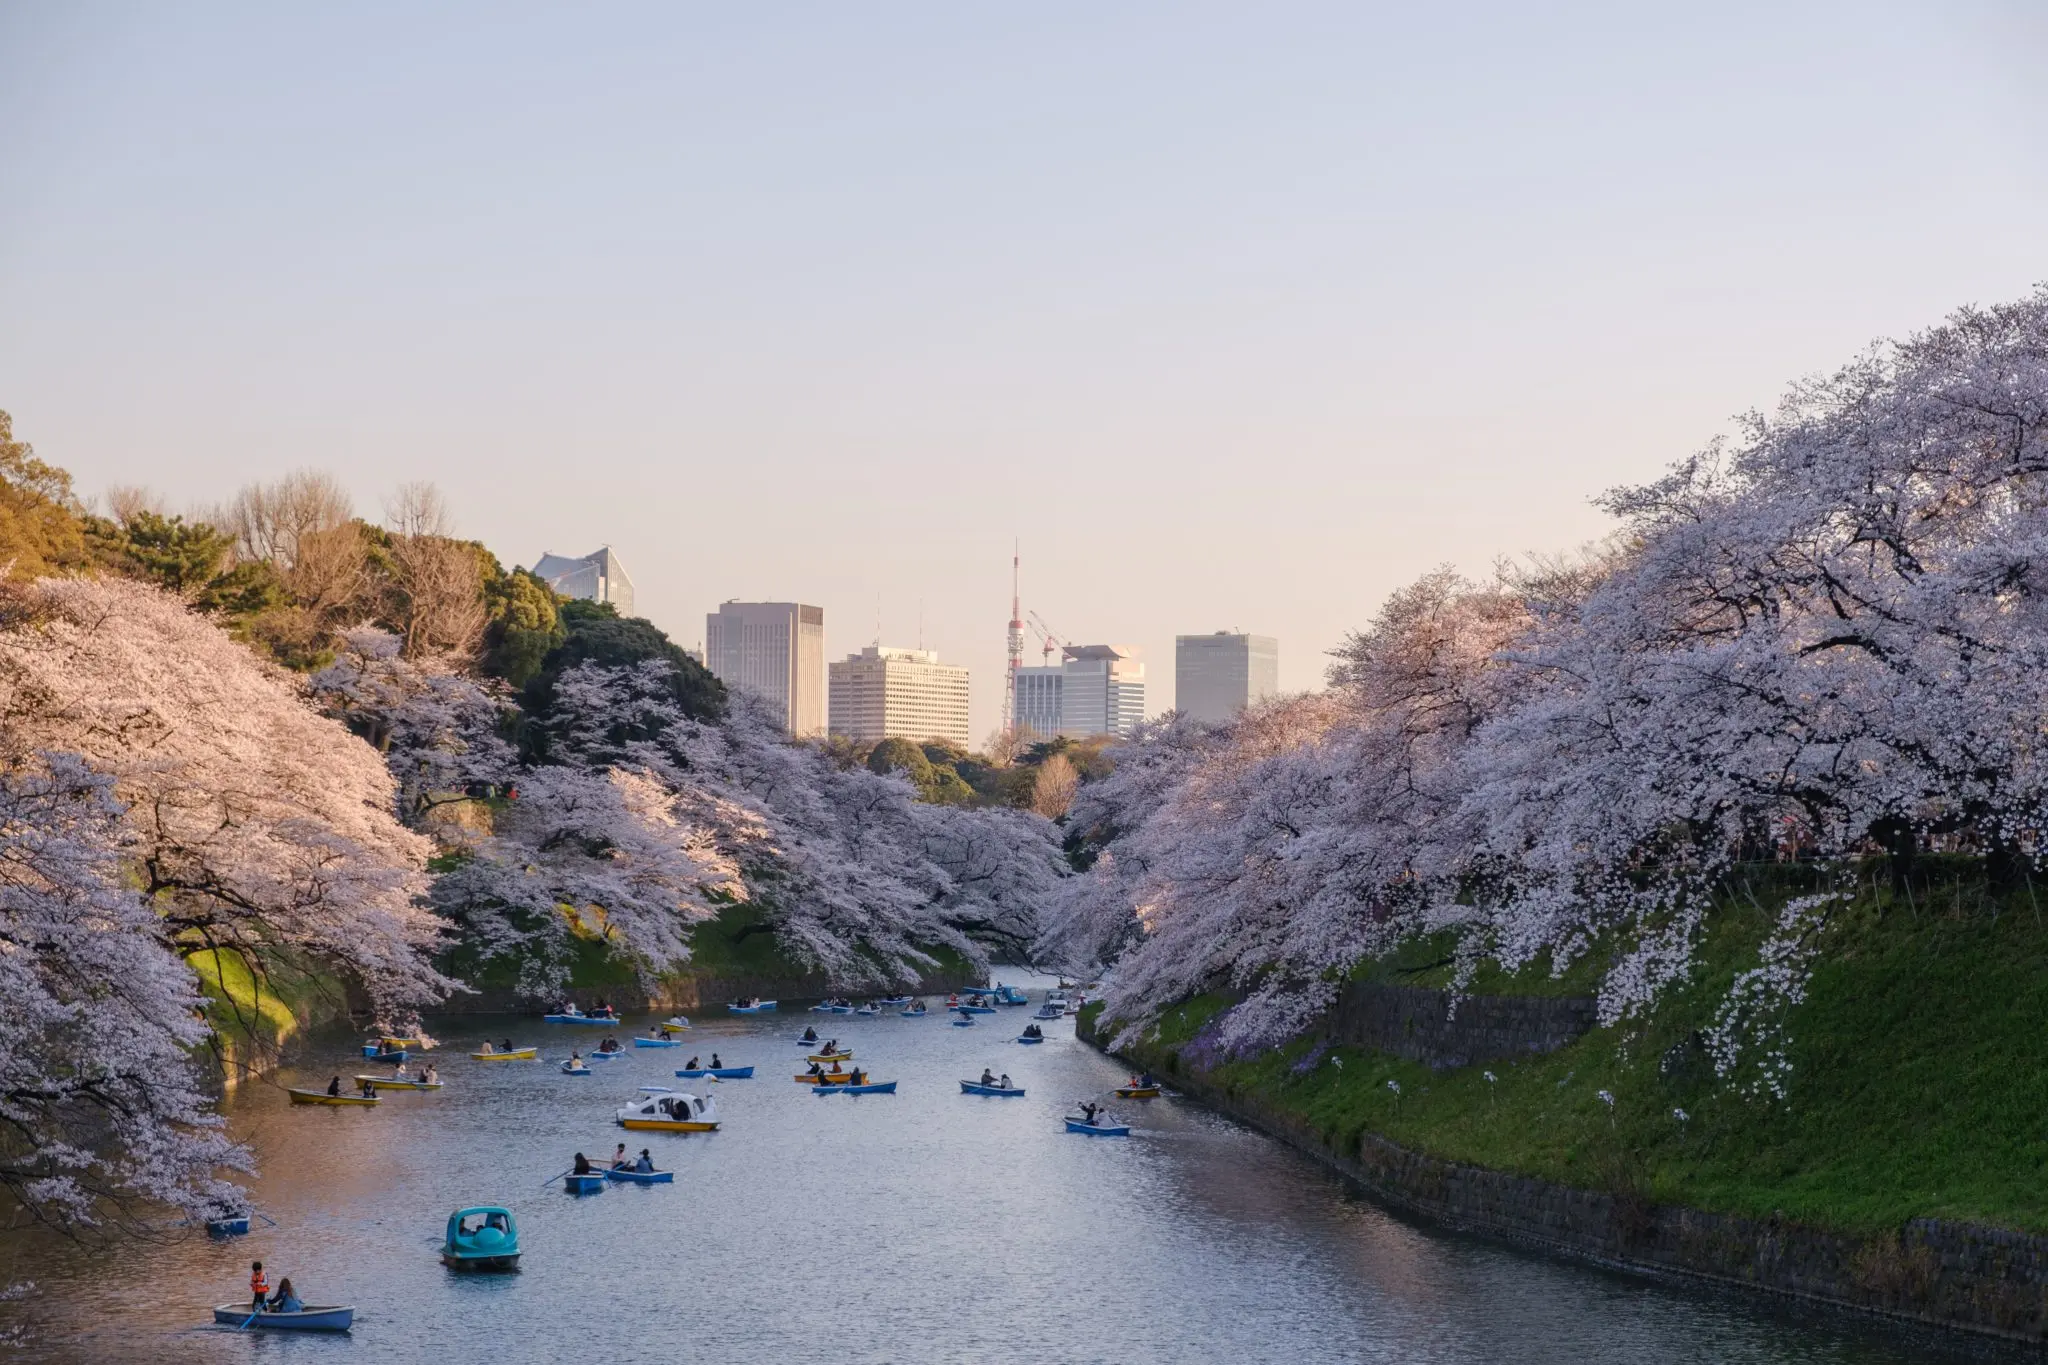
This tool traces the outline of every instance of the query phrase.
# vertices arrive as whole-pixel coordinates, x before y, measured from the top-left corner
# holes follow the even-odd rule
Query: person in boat
[[[510,1052],[514,1050],[508,1037],[501,1041],[499,1050],[505,1052]]]
[[[813,1076],[824,1074],[822,1070],[822,1064],[815,1062],[811,1062],[808,1067],[807,1074]]]
[[[392,1080],[403,1081],[408,1079],[407,1063],[403,1060],[395,1063]]]
[[[425,1067],[419,1081],[427,1085],[435,1085],[439,1083],[437,1069],[433,1064],[429,1063]]]
[[[997,1080],[991,1070],[985,1067],[980,1079],[979,1084],[986,1086],[994,1086]]]
[[[359,1082],[359,1092],[362,1098],[375,1098],[375,1087],[369,1079],[364,1079]]]
[[[253,1261],[250,1279],[250,1288],[252,1295],[252,1312],[259,1312],[265,1307],[269,1291],[269,1286],[262,1261]]]
[[[297,1294],[290,1277],[282,1277],[275,1295],[269,1300],[268,1307],[269,1311],[279,1313],[297,1313],[303,1311],[304,1305]]]
[[[655,1168],[651,1160],[649,1149],[642,1149],[633,1167],[634,1172],[651,1174],[655,1172]]]
[[[1010,1078],[1007,1073],[1003,1073],[999,1078],[997,1084],[998,1088],[1008,1090],[1013,1088]]]
[[[699,1070],[699,1058],[693,1054],[683,1069],[687,1071]]]
[[[584,1065],[583,1059],[580,1058],[580,1053],[572,1049],[572,1054],[568,1064],[572,1067],[580,1067]]]
[[[1096,1123],[1099,1107],[1095,1104],[1091,1102],[1080,1105],[1084,1122],[1092,1126]]]
[[[715,1070],[722,1069],[723,1065],[718,1054],[714,1052],[710,1062],[710,1069]]]
[[[1037,1037],[1042,1035],[1041,1031],[1036,1024],[1027,1025],[1024,1031],[1024,1036]]]
[[[852,1071],[848,1083],[849,1085],[858,1086],[866,1084],[868,1079],[867,1074],[860,1067],[855,1067]]]
[[[611,1163],[612,1169],[624,1169],[630,1164],[625,1143],[618,1143]]]
[[[1140,1073],[1139,1084],[1141,1088],[1155,1088],[1158,1082],[1148,1070]]]
[[[600,1050],[608,1053],[617,1052],[623,1049],[615,1036],[608,1035],[600,1046]]]
[[[586,1156],[582,1152],[577,1152],[574,1157],[572,1174],[579,1175],[588,1175],[593,1173],[591,1164]]]
[[[803,1036],[803,1041],[807,1043],[813,1043],[818,1041],[818,1036],[814,1027],[807,1027],[805,1034]]]
[[[341,1089],[339,1076],[337,1075],[331,1080],[326,1092],[330,1097],[338,1097],[341,1093]]]

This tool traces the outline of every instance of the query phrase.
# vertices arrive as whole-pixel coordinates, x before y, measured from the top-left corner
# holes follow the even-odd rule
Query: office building
[[[872,645],[828,666],[830,732],[869,745],[891,736],[915,741],[946,740],[968,748],[970,741],[968,669],[940,663],[936,651]]]
[[[1276,638],[1221,631],[1208,635],[1176,636],[1176,709],[1204,722],[1227,722],[1249,704],[1279,692]]]
[[[616,555],[608,545],[586,556],[571,558],[544,553],[532,571],[562,597],[612,604],[621,617],[634,615],[634,586]]]
[[[1108,733],[1127,737],[1145,717],[1144,665],[1136,660],[1133,647],[1104,645],[1064,646],[1061,664],[1017,668],[1012,710],[1017,724],[1045,737],[1060,735],[1079,737]]]
[[[730,689],[748,690],[768,699],[781,712],[785,728],[795,736],[815,736],[825,732],[825,670],[822,608],[796,603],[755,603],[728,601],[706,617],[705,664]]]

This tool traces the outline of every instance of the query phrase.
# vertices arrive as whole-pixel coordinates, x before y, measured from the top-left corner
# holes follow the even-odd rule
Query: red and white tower
[[[1003,729],[1006,734],[1014,731],[1017,721],[1015,710],[1018,675],[1023,663],[1024,631],[1019,590],[1020,543],[1013,543],[1013,589],[1012,614],[1008,624],[1006,685],[1002,707]]]

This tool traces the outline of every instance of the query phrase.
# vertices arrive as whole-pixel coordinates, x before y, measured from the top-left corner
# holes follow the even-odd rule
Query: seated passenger
[[[654,1173],[655,1169],[648,1149],[642,1149],[633,1168],[638,1173]]]
[[[271,1312],[296,1313],[303,1311],[304,1306],[296,1292],[290,1277],[283,1277],[275,1294],[270,1300],[268,1306]]]
[[[579,1151],[574,1157],[573,1174],[580,1175],[588,1175],[593,1173],[591,1164],[586,1156]]]

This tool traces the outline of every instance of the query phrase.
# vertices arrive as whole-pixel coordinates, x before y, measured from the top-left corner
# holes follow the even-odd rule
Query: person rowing
[[[699,1064],[699,1058],[693,1054],[683,1069],[687,1071],[694,1071],[700,1069]]]
[[[1097,1117],[1100,1111],[1098,1106],[1091,1102],[1085,1102],[1080,1106],[1083,1116],[1083,1121],[1090,1126],[1095,1126]]]
[[[439,1084],[438,1079],[437,1068],[430,1062],[425,1067],[419,1079],[421,1084],[430,1086]]]
[[[994,1086],[997,1080],[991,1070],[985,1067],[980,1079],[979,1084],[986,1087]]]
[[[815,1027],[807,1027],[802,1039],[805,1043],[815,1043],[819,1040]]]
[[[815,1062],[810,1062],[807,1074],[814,1076],[818,1076],[824,1074],[821,1063]]]
[[[611,1164],[612,1169],[625,1169],[630,1163],[625,1143],[618,1143]]]
[[[501,1041],[499,1050],[503,1052],[510,1052],[514,1050],[508,1037]]]
[[[339,1076],[337,1075],[331,1080],[326,1092],[331,1097],[338,1097],[341,1093],[341,1089]]]
[[[714,1052],[709,1065],[709,1069],[716,1071],[722,1068],[723,1065],[718,1054]]]
[[[582,1152],[576,1152],[574,1159],[572,1174],[577,1175],[588,1175],[593,1174],[593,1169],[589,1160]]]

